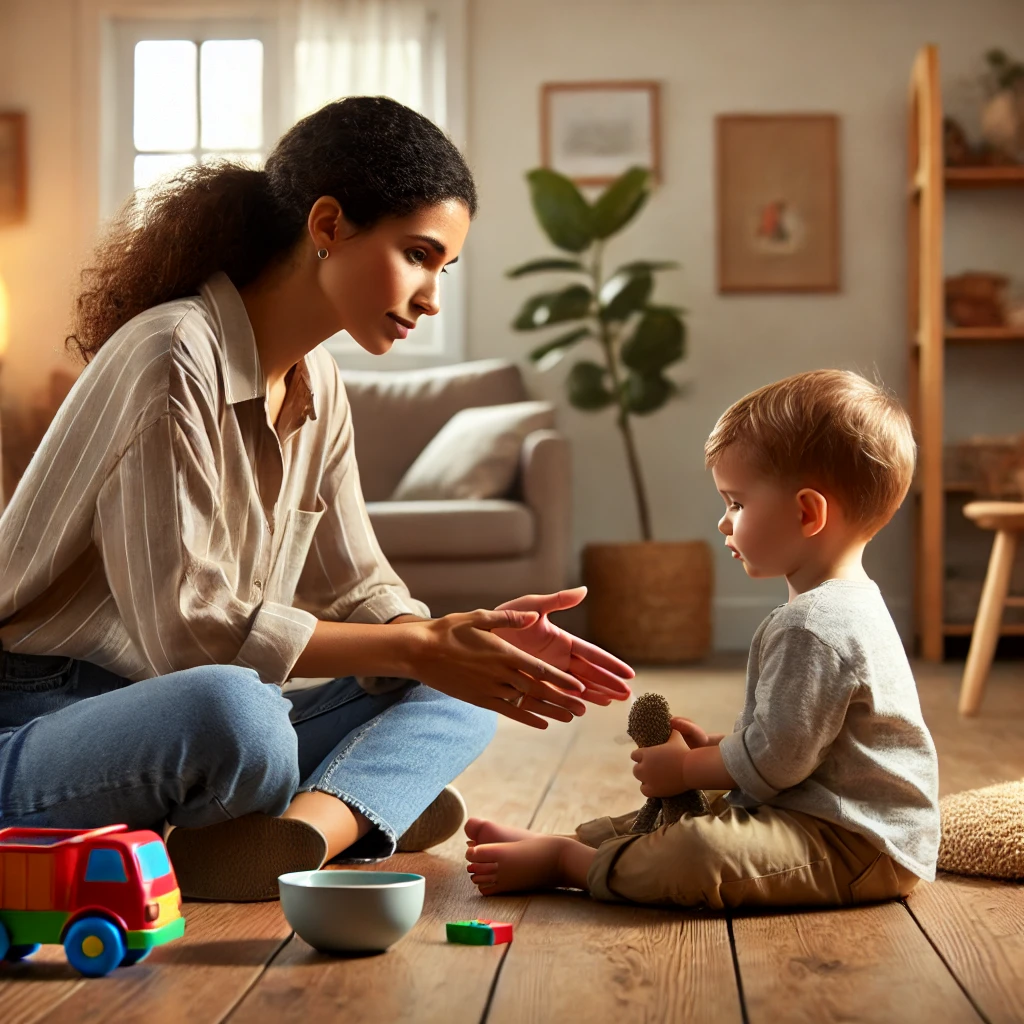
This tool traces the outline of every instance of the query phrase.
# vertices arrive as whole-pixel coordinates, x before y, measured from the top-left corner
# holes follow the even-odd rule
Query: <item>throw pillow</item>
[[[496,498],[507,494],[515,479],[523,440],[530,432],[554,426],[554,409],[550,402],[530,401],[464,409],[452,416],[421,453],[403,476],[391,497],[395,501]]]

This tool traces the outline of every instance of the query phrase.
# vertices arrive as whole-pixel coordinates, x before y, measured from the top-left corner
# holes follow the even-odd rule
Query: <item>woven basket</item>
[[[712,561],[709,546],[703,541],[686,542],[651,542],[587,545],[583,552],[583,579],[589,590],[586,604],[590,640],[629,662],[667,664],[703,659],[709,652],[711,640]]]

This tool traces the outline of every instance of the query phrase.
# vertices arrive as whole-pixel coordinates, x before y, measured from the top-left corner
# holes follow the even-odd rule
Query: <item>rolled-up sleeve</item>
[[[822,762],[842,727],[854,689],[854,680],[835,651],[812,633],[804,629],[792,628],[780,631],[762,651],[752,722],[721,740],[720,751],[726,768],[742,791],[759,801],[769,801],[781,791],[805,781]]]
[[[325,512],[317,527],[311,548],[296,590],[295,604],[324,620],[383,624],[401,615],[430,616],[426,605],[414,599],[381,550],[364,502],[355,453],[351,412],[340,377],[335,382],[335,400],[329,404],[330,413],[336,420],[320,486],[320,496],[325,506]]]
[[[317,619],[307,611],[261,599],[252,593],[249,580],[239,578],[238,540],[226,522],[232,511],[223,507],[209,435],[169,412],[138,431],[100,489],[93,524],[93,539],[102,557],[112,597],[138,655],[154,676],[204,664],[236,664],[255,669],[264,682],[282,684],[313,633]]]

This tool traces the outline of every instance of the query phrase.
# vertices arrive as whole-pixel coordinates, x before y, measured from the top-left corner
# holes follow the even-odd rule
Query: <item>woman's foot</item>
[[[505,843],[534,838],[542,834],[523,829],[505,825],[486,819],[470,817],[465,825],[465,832],[468,838],[467,845],[472,846],[482,844]]]
[[[512,841],[474,845],[467,850],[468,870],[482,895],[567,886],[585,888],[587,871],[595,851],[570,838],[527,833],[527,837]]]

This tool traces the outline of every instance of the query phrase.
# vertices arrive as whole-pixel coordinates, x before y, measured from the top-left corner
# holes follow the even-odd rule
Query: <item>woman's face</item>
[[[469,210],[461,200],[453,199],[425,207],[404,217],[387,217],[369,229],[357,230],[344,223],[333,239],[324,243],[329,258],[317,261],[318,282],[330,308],[336,314],[337,330],[346,330],[366,352],[377,355],[387,353],[395,342],[404,339],[423,315],[435,315],[440,311],[442,274],[459,258],[470,224]]]

